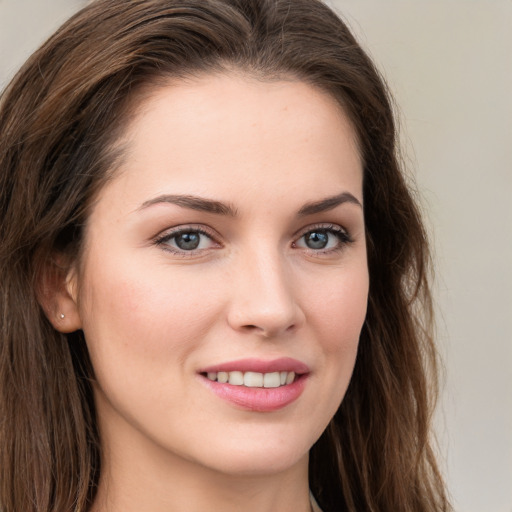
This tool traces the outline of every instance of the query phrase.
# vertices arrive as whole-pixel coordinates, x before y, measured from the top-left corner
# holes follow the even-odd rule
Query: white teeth
[[[266,388],[276,388],[280,386],[280,376],[279,372],[274,372],[272,373],[266,373],[263,378],[263,386]]]
[[[252,372],[245,372],[243,380],[244,386],[249,387],[262,387],[263,385],[263,375],[262,373]]]
[[[293,383],[295,379],[296,375],[294,372],[288,372],[284,371],[280,372],[263,373],[255,372],[249,372],[233,371],[231,372],[208,372],[206,375],[209,380],[221,383],[228,383],[232,385],[260,388],[275,388]]]
[[[295,373],[293,372],[289,372],[286,379],[286,383],[287,385],[292,383],[294,381],[295,377]]]
[[[243,372],[237,371],[232,371],[234,372],[229,372],[229,378],[228,380],[229,384],[234,385],[243,385],[244,383],[244,376]]]

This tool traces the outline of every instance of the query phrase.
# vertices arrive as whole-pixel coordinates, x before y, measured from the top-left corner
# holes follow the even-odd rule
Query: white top
[[[322,512],[322,511],[315,499],[311,492],[310,493],[310,498],[311,508],[312,512]]]

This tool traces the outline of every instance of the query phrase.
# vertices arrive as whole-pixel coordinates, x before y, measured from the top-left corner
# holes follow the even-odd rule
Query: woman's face
[[[265,82],[233,75],[214,75],[157,89],[140,107],[124,138],[125,158],[117,175],[100,193],[88,222],[76,301],[97,381],[94,388],[101,434],[113,458],[142,462],[149,452],[170,461],[180,460],[224,473],[266,474],[306,463],[308,451],[336,411],[349,384],[367,304],[368,279],[362,199],[362,166],[353,129],[335,101],[323,92],[298,81]]]

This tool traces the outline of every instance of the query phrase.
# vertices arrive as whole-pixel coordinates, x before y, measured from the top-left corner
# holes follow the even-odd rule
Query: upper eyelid
[[[317,223],[315,224],[309,225],[296,231],[293,236],[295,239],[299,238],[312,231],[317,230],[335,231],[343,233],[350,237],[350,233],[348,229],[341,225],[333,223]]]
[[[153,239],[160,239],[173,236],[174,235],[178,235],[183,232],[192,231],[197,231],[213,238],[214,239],[221,238],[220,234],[215,230],[207,225],[199,224],[184,224],[173,227],[164,229],[157,234]],[[326,222],[328,223],[317,223],[305,226],[299,229],[292,234],[293,238],[302,236],[307,233],[313,230],[318,229],[337,231],[340,231],[349,234],[349,230],[340,224],[332,223]]]
[[[352,234],[344,227],[338,224],[328,223],[319,223],[321,224],[311,225],[298,232],[299,234],[295,235],[292,243],[292,247],[303,248],[297,245],[302,238],[309,233],[316,230],[319,231],[327,231],[335,234],[339,240],[339,244],[336,248],[326,249],[308,249],[318,255],[338,252],[348,245],[352,244],[354,241]]]
[[[218,241],[218,237],[211,233],[209,229],[204,226],[182,225],[161,231],[160,234],[153,237],[153,244],[166,252],[173,254],[173,256],[193,259],[205,254],[216,248],[222,247],[222,243]],[[169,243],[172,239],[185,232],[197,232],[206,237],[212,242],[213,247],[199,248],[188,250],[181,249]]]
[[[202,225],[188,225],[184,224],[184,225],[177,226],[172,228],[168,228],[162,231],[153,238],[157,241],[162,240],[176,236],[182,233],[191,232],[195,231],[209,237],[213,240],[217,242],[220,237],[215,230],[206,226]]]

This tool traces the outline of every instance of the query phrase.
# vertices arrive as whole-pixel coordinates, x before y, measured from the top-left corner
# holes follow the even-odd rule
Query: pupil
[[[306,240],[306,244],[309,248],[314,249],[320,249],[325,248],[328,242],[328,237],[327,233],[323,232],[313,232],[308,234]]]
[[[176,237],[176,244],[180,249],[185,250],[191,250],[195,249],[199,246],[200,240],[200,234],[193,232],[186,233],[182,233]]]

